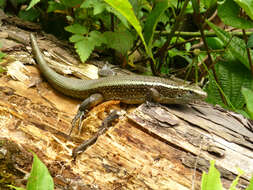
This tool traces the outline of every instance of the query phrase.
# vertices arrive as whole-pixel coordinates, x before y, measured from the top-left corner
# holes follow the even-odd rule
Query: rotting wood
[[[239,173],[236,169],[238,166],[246,172],[243,176],[246,180],[249,180],[252,174],[253,168],[253,162],[252,141],[253,133],[248,129],[252,129],[252,124],[247,119],[243,118],[239,119],[239,114],[232,113],[219,108],[219,109],[207,104],[200,104],[196,105],[182,105],[165,107],[161,106],[148,107],[145,105],[140,106],[135,112],[128,116],[133,121],[137,123],[142,129],[155,136],[162,141],[166,143],[177,147],[189,153],[205,160],[209,160],[216,159],[216,165],[226,171],[223,175],[227,177],[231,180],[234,179],[233,174]],[[175,125],[163,120],[165,115],[172,115],[180,121]],[[205,167],[207,168],[209,163],[206,162]],[[190,166],[187,167],[194,167],[194,165]]]
[[[253,170],[252,156],[252,124],[244,118],[236,114],[205,104],[179,106],[141,105],[137,108],[127,106],[128,114],[120,119],[118,123],[106,133],[98,138],[97,142],[77,158],[76,163],[72,163],[71,150],[82,141],[93,135],[111,108],[119,109],[119,102],[115,101],[106,102],[92,110],[84,123],[85,127],[80,136],[75,134],[71,139],[67,137],[70,127],[70,123],[77,109],[78,101],[66,97],[58,93],[48,85],[45,81],[32,88],[28,88],[27,84],[14,80],[7,76],[1,76],[0,81],[0,135],[27,149],[32,150],[46,163],[56,183],[56,189],[71,188],[77,187],[95,189],[160,189],[187,190],[191,189],[193,183],[196,190],[200,188],[201,171],[207,171],[210,159],[215,159],[217,165],[222,173],[223,181],[227,188],[237,172],[236,167],[243,169],[246,173],[240,181],[241,187],[244,188]],[[27,66],[30,76],[39,78],[39,72],[32,66]]]

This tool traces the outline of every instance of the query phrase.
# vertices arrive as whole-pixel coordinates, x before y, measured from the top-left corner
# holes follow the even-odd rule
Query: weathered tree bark
[[[209,166],[209,160],[216,159],[216,165],[221,173],[224,186],[227,188],[237,173],[237,166],[246,172],[240,180],[240,189],[245,188],[253,172],[253,135],[251,122],[240,115],[203,103],[192,105],[172,105],[168,106],[143,104],[139,106],[120,105],[118,101],[110,101],[102,104],[93,109],[85,120],[81,134],[75,129],[71,137],[67,136],[71,127],[71,121],[75,114],[80,101],[71,99],[60,94],[50,87],[46,80],[33,87],[29,87],[39,79],[40,75],[35,66],[25,66],[25,70],[19,69],[24,75],[25,80],[20,79],[14,80],[10,75],[11,69],[0,77],[0,130],[1,142],[0,149],[1,157],[0,161],[1,165],[6,162],[14,168],[16,172],[8,171],[15,176],[14,181],[19,185],[25,183],[21,180],[30,171],[32,157],[28,150],[34,151],[47,166],[54,179],[56,189],[73,189],[77,187],[84,189],[164,189],[179,190],[200,189],[200,183],[202,171],[207,171]],[[124,109],[128,112],[118,120],[106,133],[99,137],[96,143],[90,147],[74,161],[71,157],[72,149],[95,133],[103,120],[111,109]],[[12,65],[15,60],[24,63],[32,63],[32,56],[28,54],[25,46],[18,44],[11,45],[12,51],[8,51],[8,59],[18,52],[26,57],[26,62],[18,57],[9,59],[8,66]],[[50,55],[59,51],[66,52],[64,56],[69,57],[66,51],[54,46],[47,41],[38,40],[42,50],[49,50]],[[14,31],[7,27],[1,31],[9,33]],[[62,68],[69,68],[73,71],[72,67],[66,66]]]

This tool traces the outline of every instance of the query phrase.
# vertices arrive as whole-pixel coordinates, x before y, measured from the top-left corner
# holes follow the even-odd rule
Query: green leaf
[[[201,184],[201,190],[223,190],[222,183],[221,185],[220,175],[219,171],[215,168],[215,161],[211,160],[213,161],[210,161],[210,166],[208,174],[207,174],[204,172],[203,172]]]
[[[212,7],[216,5],[217,1],[218,0],[203,0],[204,5],[206,9],[212,8]]]
[[[146,43],[142,34],[142,29],[140,24],[134,13],[133,8],[129,2],[128,0],[103,0],[116,10],[122,14],[135,29],[140,37],[145,47],[145,49],[147,53],[152,59],[155,64],[155,61],[153,57],[152,53],[149,49]]]
[[[240,109],[237,109],[234,111],[242,115],[246,118],[250,119],[250,117],[248,113],[244,110]]]
[[[207,20],[206,21],[211,28],[213,29],[216,34],[224,44],[226,46],[228,46],[228,49],[231,53],[237,59],[242,63],[249,69],[250,69],[247,53],[246,49],[246,45],[244,41],[244,40],[234,36],[233,37],[227,32],[223,30]],[[253,55],[253,51],[251,51],[251,55]]]
[[[253,0],[234,0],[246,13],[253,21]]]
[[[188,56],[191,54],[181,51],[180,51],[175,48],[174,48],[168,51],[168,53],[170,58],[177,56],[179,56],[186,60],[189,64],[192,63],[192,59]]]
[[[142,29],[138,20],[135,15],[133,11],[133,9],[131,5],[128,0],[105,0],[105,2],[109,4],[112,7],[123,15],[132,25],[136,30],[139,35],[142,36]]]
[[[7,186],[16,190],[26,190],[26,189],[18,187],[13,186],[11,185],[7,185]]]
[[[125,27],[129,29],[129,25],[125,17],[119,12],[113,8],[109,6],[107,6],[106,9],[108,12],[112,13],[123,23]]]
[[[26,11],[27,10],[20,10],[18,14],[19,17],[24,20],[29,21],[34,21],[38,18],[40,14],[38,10],[34,8],[32,8]]]
[[[6,69],[0,65],[0,73],[2,73],[6,71]],[[1,61],[1,60],[0,59],[0,61]]]
[[[228,190],[237,190],[236,187],[239,181],[240,176],[244,173],[241,169],[238,168],[237,171],[238,169],[238,174],[235,180],[234,179],[231,185],[230,184],[230,189]]]
[[[241,93],[241,89],[242,87],[251,88],[251,87],[253,83],[253,78],[250,71],[243,66],[244,65],[239,64],[237,60],[234,58],[228,57],[230,58],[223,57],[224,61],[220,61],[216,63],[215,68],[217,77],[219,81],[220,86],[224,93],[228,101],[232,104],[235,109],[243,109],[244,105],[245,105],[245,101]],[[207,90],[208,95],[207,102],[208,102],[215,105],[216,104],[222,105],[223,107],[227,107],[223,102],[219,92],[219,88],[218,88],[215,80],[212,74],[209,77],[209,82],[206,90]]]
[[[192,6],[195,13],[199,13],[200,12],[200,8],[199,4],[197,0],[191,0]]]
[[[80,5],[83,1],[84,0],[60,0],[62,4],[70,8],[72,8]]]
[[[0,51],[0,62],[1,60],[5,55],[6,57],[6,54]]]
[[[31,172],[30,176],[28,180],[27,186],[27,190],[53,190],[54,188],[54,183],[52,178],[47,168],[39,159],[36,154],[33,153],[34,158],[33,159],[33,163]]]
[[[103,2],[104,1],[98,0],[85,0],[80,7],[81,8],[93,8],[94,10],[93,9],[93,14],[95,15],[99,14],[103,12],[107,6],[108,5]]]
[[[143,32],[144,34],[144,38],[146,42],[146,43],[151,50],[152,46],[152,43],[155,30],[158,22],[161,16],[164,12],[169,6],[168,0],[161,0],[156,3],[154,8],[153,8],[151,12],[148,16],[146,22],[144,26]]]
[[[65,30],[72,33],[77,34],[83,35],[88,33],[88,29],[86,27],[79,24],[75,24],[65,27]]]
[[[252,190],[253,188],[253,175],[250,180],[250,184],[249,185],[246,189],[247,190]]]
[[[77,52],[79,55],[82,62],[85,62],[88,58],[96,46],[100,46],[102,43],[106,43],[106,41],[102,34],[100,32],[96,31],[93,31],[88,34],[90,35],[86,37],[82,40],[75,43],[75,47]]]
[[[33,6],[34,8],[34,4],[35,5],[41,1],[42,0],[32,0],[29,5],[27,9],[25,10],[28,10],[32,8]]]
[[[206,40],[207,43],[209,48],[217,50],[217,49],[221,49],[224,48],[224,43],[217,37],[207,37]]]
[[[4,10],[6,6],[6,2],[7,4],[6,0],[0,0],[0,8]]]
[[[247,48],[252,48],[253,46],[253,35],[252,33],[249,37],[247,44]]]
[[[96,4],[100,4],[101,2],[101,0],[86,0],[81,4],[80,8],[93,8]]]
[[[104,37],[100,32],[96,31],[93,31],[89,33],[90,38],[88,39],[91,41],[97,44],[95,45],[98,46],[99,46],[103,44],[104,43],[106,43],[106,39]]]
[[[134,38],[132,34],[130,32],[126,31],[117,31],[115,32],[105,32],[104,35],[105,39],[106,37],[107,43],[107,47],[114,49],[122,53],[122,54],[126,54],[132,47],[133,46]]]
[[[253,91],[247,88],[242,88],[242,93],[245,99],[248,112],[252,120],[253,118]]]
[[[55,2],[56,1],[49,1],[48,3],[48,7],[47,11],[48,13],[53,12],[56,10],[65,10],[66,8],[63,4]]]
[[[95,44],[94,43],[90,43],[86,37],[85,39],[74,44],[76,45],[73,47],[75,47],[77,52],[79,55],[82,62],[85,62],[88,58],[94,49],[95,48]]]
[[[1,62],[3,57],[7,55],[6,54],[0,51],[0,62]],[[4,72],[5,70],[1,65],[0,68],[0,73]],[[0,47],[1,49],[2,45],[0,42]]]
[[[74,34],[76,35],[72,35],[69,39],[70,42],[74,43],[85,39],[85,37],[84,36],[79,34]]]
[[[93,8],[93,14],[96,15],[101,13],[105,10],[111,13],[112,13],[119,18],[120,21],[128,28],[129,28],[128,22],[127,21],[123,15],[122,15],[117,11],[107,4],[102,0],[88,0],[84,1],[80,7],[83,8]]]
[[[240,14],[240,7],[233,1],[235,0],[226,0],[226,1],[218,6],[218,15],[225,24],[232,26],[236,28],[244,29],[253,28],[253,22],[251,21],[241,17]],[[246,0],[242,0],[244,1]]]

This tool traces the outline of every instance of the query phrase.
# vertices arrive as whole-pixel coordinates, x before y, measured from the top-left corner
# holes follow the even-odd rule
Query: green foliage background
[[[62,37],[67,37],[74,46],[82,62],[86,61],[94,51],[107,53],[111,56],[116,56],[115,52],[125,59],[130,67],[136,68],[140,66],[145,67],[145,74],[166,75],[173,75],[202,84],[208,95],[206,101],[213,104],[218,104],[224,107],[241,113],[245,116],[253,119],[253,69],[252,60],[253,36],[247,29],[253,29],[253,0],[226,0],[222,1],[212,0],[123,0],[13,0],[0,0],[0,8],[15,14],[26,21],[40,21],[46,30]],[[53,189],[53,183],[52,179],[43,163],[34,154],[34,162],[30,178],[27,185],[27,189]],[[223,189],[220,180],[220,175],[212,161],[208,174],[204,173],[202,179],[202,190]],[[141,60],[135,61],[130,58],[137,51],[141,56]],[[231,185],[230,189],[235,190],[241,171],[238,176]],[[221,20],[218,24],[225,26],[221,27],[211,20],[212,16]],[[253,177],[247,189],[253,189]],[[225,29],[228,27],[238,32],[232,32]],[[0,52],[0,60],[5,56]],[[20,7],[26,5],[26,9]]]
[[[253,36],[245,30],[253,28],[253,0],[242,1],[236,0],[226,0],[222,1],[212,0],[184,0],[180,1],[174,0],[58,0],[20,0],[12,1],[0,0],[0,6],[4,9],[11,5],[16,8],[17,15],[26,20],[33,21],[41,21],[45,28],[56,29],[55,32],[68,37],[73,44],[82,62],[86,61],[94,51],[102,52],[102,56],[116,57],[109,62],[125,61],[123,66],[133,68],[144,67],[145,74],[164,75],[174,75],[178,77],[196,82],[205,81],[201,84],[208,93],[207,101],[241,113],[248,117],[252,118],[252,104],[250,98],[253,90],[252,79],[253,73],[252,58]],[[223,24],[240,32],[230,32],[208,20],[214,15],[216,10],[218,14],[214,17],[219,18]],[[137,52],[141,55],[140,60],[136,61],[132,57]],[[17,9],[24,4],[28,5],[26,9]],[[206,31],[210,32],[210,27],[214,31],[208,36]]]

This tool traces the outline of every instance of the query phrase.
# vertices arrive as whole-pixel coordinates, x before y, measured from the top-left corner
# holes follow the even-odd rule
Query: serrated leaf
[[[105,38],[101,34],[100,32],[96,31],[92,31],[92,32],[88,34],[90,35],[86,37],[82,40],[75,43],[75,47],[77,52],[79,55],[82,62],[85,62],[88,58],[92,52],[94,50],[95,46],[100,46],[101,44],[106,42]]]
[[[234,0],[246,13],[253,21],[253,0]]]
[[[85,0],[80,7],[81,8],[93,8],[93,14],[96,15],[102,13],[108,5],[101,0]]]
[[[94,49],[95,48],[95,44],[91,44],[88,40],[89,39],[85,39],[81,41],[80,41],[76,43],[75,42],[75,47],[77,52],[79,55],[82,62],[85,62],[88,58]]]
[[[206,21],[211,28],[213,29],[217,36],[221,39],[225,46],[228,46],[228,49],[231,53],[237,59],[249,69],[250,69],[247,53],[246,49],[246,45],[244,41],[244,40],[234,36],[232,38],[231,34],[223,30],[207,20]],[[250,51],[252,56],[253,51]]]
[[[69,39],[69,41],[73,43],[83,40],[85,37],[83,35],[77,34],[72,35]]]
[[[235,0],[226,0],[226,1],[218,6],[218,15],[225,24],[232,26],[236,28],[244,29],[253,28],[253,22],[244,18],[243,19],[240,15],[240,6],[237,5],[234,1]]]
[[[86,27],[79,24],[75,24],[65,27],[65,30],[72,33],[77,34],[83,35],[88,33],[88,29]]]
[[[96,31],[93,31],[89,33],[89,37],[88,39],[94,43],[95,43],[96,46],[100,46],[101,44],[106,43],[106,39],[104,37],[100,32]]]
[[[115,32],[105,32],[104,35],[105,39],[106,37],[107,43],[107,47],[117,50],[117,51],[123,53],[121,54],[126,54],[132,47],[133,46],[134,38],[130,32],[126,31],[117,31]]]
[[[247,44],[247,48],[252,48],[253,46],[253,35],[252,33],[249,37]]]
[[[253,91],[247,88],[242,88],[242,93],[245,99],[248,112],[252,120],[253,118]]]
[[[151,12],[148,16],[146,22],[144,26],[143,32],[144,38],[148,47],[148,48],[152,48],[152,45],[154,33],[158,22],[161,16],[164,12],[169,6],[168,0],[161,0],[163,1],[158,1],[155,5],[155,6]]]
[[[251,88],[251,87],[253,83],[253,78],[250,71],[247,69],[242,65],[234,58],[230,57],[226,58],[222,58],[227,60],[217,62],[215,66],[216,74],[219,80],[219,82],[220,86],[224,93],[227,98],[236,109],[241,109],[245,106],[245,101],[241,93],[241,89],[242,87]],[[223,105],[221,106],[226,107],[223,102],[213,75],[209,75],[209,83],[207,89],[206,88],[208,95],[207,102],[208,102],[215,105],[216,104]]]
[[[27,9],[25,10],[29,10],[30,9],[35,5],[41,1],[42,0],[32,0],[29,5]]]
[[[207,174],[204,172],[202,176],[201,186],[201,190],[223,190],[222,184],[220,179],[220,175],[219,171],[215,168],[215,161],[211,160],[209,170]]]
[[[27,190],[53,190],[54,188],[54,183],[52,178],[47,168],[39,159],[36,154],[33,154],[34,158],[33,159],[33,163],[31,172],[30,176],[28,180],[27,186]]]

